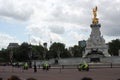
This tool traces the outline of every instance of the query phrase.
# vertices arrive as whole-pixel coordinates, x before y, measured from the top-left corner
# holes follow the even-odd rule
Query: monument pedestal
[[[101,33],[100,30],[101,24],[91,24],[90,26],[92,30],[90,35],[90,39],[89,37],[86,44],[85,53],[84,52],[83,57],[97,58],[102,57],[109,57],[110,55],[108,53],[108,48],[106,44],[105,45],[105,41],[103,37],[102,35],[101,37]]]

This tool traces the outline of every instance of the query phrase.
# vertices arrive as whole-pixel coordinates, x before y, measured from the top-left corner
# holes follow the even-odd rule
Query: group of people
[[[10,80],[24,80],[15,75],[12,75],[12,76],[7,79]],[[32,78],[23,79],[26,80],[37,80],[37,79],[30,77]]]
[[[89,71],[89,66],[86,62],[82,62],[84,63],[78,65],[78,71]],[[43,70],[48,71],[50,68],[51,67],[49,63],[48,65],[48,62],[44,62],[41,66]],[[26,62],[23,64],[23,69],[26,70],[28,70],[30,65]],[[34,72],[37,72],[37,67],[38,67],[35,61],[33,66]],[[39,67],[40,69],[40,64]]]
[[[15,75],[13,75],[9,77],[8,80],[23,80],[23,79],[22,79]],[[84,77],[80,80],[94,80],[92,78],[88,77]],[[30,77],[31,78],[24,79],[25,80],[37,80],[37,79]]]
[[[84,71],[89,71],[89,66],[85,61],[83,64],[79,64],[78,66],[78,70],[81,71],[86,70]],[[46,62],[42,64],[42,66],[43,70],[44,70],[48,71],[51,66]],[[25,64],[24,62],[23,68],[24,70],[28,70],[29,66],[27,62]],[[37,72],[37,66],[35,61],[34,63],[34,67],[33,65],[34,72]]]
[[[10,76],[7,80],[38,80],[35,78],[31,77],[26,79],[22,79],[15,75]],[[90,77],[82,77],[84,78],[80,79],[81,80],[94,80]],[[120,80],[120,79],[116,79],[119,80]],[[0,80],[2,80],[1,78]]]
[[[43,70],[44,70],[48,71],[50,67],[50,65],[46,62],[42,64],[42,66]],[[24,70],[28,70],[29,66],[27,62],[25,64],[24,62],[23,68]],[[33,66],[34,72],[37,72],[37,66],[35,61]]]

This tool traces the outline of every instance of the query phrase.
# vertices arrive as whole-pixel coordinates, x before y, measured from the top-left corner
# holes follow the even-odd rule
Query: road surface
[[[0,66],[0,77],[4,79],[2,80],[7,80],[7,78],[8,78],[12,75],[16,75],[23,79],[29,78],[32,77],[37,79],[38,80],[80,80],[84,77],[89,77],[93,79],[94,80],[115,80],[120,79],[120,68],[104,68],[94,69],[90,69],[90,71],[89,72],[83,71],[80,72],[76,69],[51,69],[48,71],[47,72],[42,70],[43,69],[37,69],[37,71],[35,74],[33,69],[26,70],[22,70],[22,68],[13,68],[9,66]]]

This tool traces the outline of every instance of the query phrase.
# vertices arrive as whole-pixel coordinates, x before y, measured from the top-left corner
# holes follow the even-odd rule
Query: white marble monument
[[[87,57],[88,55],[92,55],[93,58],[94,57],[98,57],[99,55],[97,53],[103,53],[102,54],[103,56],[108,57],[110,56],[108,52],[108,47],[105,43],[105,41],[103,37],[104,36],[101,36],[100,28],[101,26],[99,23],[99,21],[97,17],[97,12],[96,14],[97,10],[97,8],[96,6],[93,10],[93,17],[94,15],[92,22],[92,24],[90,26],[92,30],[90,35],[90,39],[89,37],[86,44],[85,53],[84,52],[83,57]],[[98,52],[94,54],[92,54],[92,51],[95,51]]]

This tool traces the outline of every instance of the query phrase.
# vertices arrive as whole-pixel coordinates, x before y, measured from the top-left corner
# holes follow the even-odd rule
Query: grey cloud
[[[105,0],[98,1],[94,0],[92,2],[89,0],[82,1],[78,0],[72,1],[74,0],[66,0],[62,1],[57,1],[59,2],[55,1],[53,4],[54,6],[50,7],[51,11],[49,15],[45,21],[52,22],[59,22],[61,23],[60,26],[68,27],[69,26],[64,26],[64,23],[76,24],[81,26],[90,27],[89,25],[92,23],[92,8],[94,8],[97,4],[98,8],[98,18],[101,20],[99,20],[101,24],[101,25],[105,26],[102,30],[103,34],[111,36],[119,36],[120,34],[119,35],[120,26],[119,28],[120,24],[119,25],[120,21],[120,17],[119,19],[120,13],[120,2],[119,2],[116,0],[112,1],[112,0],[107,1]],[[60,31],[54,27],[50,27],[50,30],[55,33],[60,34],[61,34],[62,30],[60,28]],[[74,13],[76,11],[80,14],[74,14]],[[109,26],[109,30],[108,28],[107,26]],[[113,27],[114,26],[116,27]]]
[[[66,23],[76,24],[81,25],[88,25],[88,28],[90,23],[91,25],[92,19],[91,21],[92,17],[92,9],[90,8],[93,8],[95,3],[94,4],[94,0],[92,4],[91,1],[87,0],[83,1],[78,0],[72,1],[74,0],[66,0],[62,1],[58,4],[53,4],[55,5],[52,12],[51,13],[51,18],[48,20],[52,22],[53,21],[61,22]]]
[[[101,29],[104,35],[111,36],[117,36],[115,37],[120,36],[120,26],[119,28],[120,24],[115,25],[117,24],[113,24],[109,25],[111,24],[107,24],[101,27],[103,28]]]
[[[117,0],[113,1],[109,0],[111,1],[107,1],[101,2],[102,3],[100,4],[104,6],[100,6],[100,9],[99,14],[101,15],[100,20],[100,21],[102,25],[102,29],[101,29],[104,35],[111,36],[117,36],[115,37],[120,36],[120,2],[117,2]]]
[[[49,30],[45,25],[39,24],[33,24],[35,25],[30,25],[26,28],[27,32],[28,32],[32,35],[36,36],[42,39],[44,38],[48,38],[50,34],[49,31]]]
[[[15,37],[8,35],[10,34],[0,33],[0,49],[5,48],[7,48],[8,44],[11,42],[15,41]],[[16,39],[16,41],[17,41],[17,40]]]
[[[17,3],[16,4],[9,0],[8,0],[7,4],[5,1],[1,1],[3,2],[0,4],[1,5],[0,8],[0,16],[7,17],[20,20],[25,21],[23,20],[28,20],[32,14],[33,12],[33,10],[26,5],[22,5],[18,6],[16,5]]]
[[[84,24],[89,24],[90,23],[90,16],[83,12],[82,12],[82,8],[80,8],[80,10],[78,10],[78,12],[81,12],[80,14],[76,14],[74,13],[75,10],[73,10],[73,12],[70,12],[65,9],[64,9],[64,7],[62,6],[61,7],[57,7],[53,10],[53,12],[51,13],[52,18],[49,19],[48,21],[52,22],[53,21],[54,22],[55,21],[55,22],[72,23],[72,24],[84,25]],[[77,11],[77,10],[76,11]]]
[[[58,34],[63,34],[65,32],[64,27],[61,27],[57,25],[56,26],[54,25],[55,26],[51,26],[48,28],[52,31],[51,32]]]

